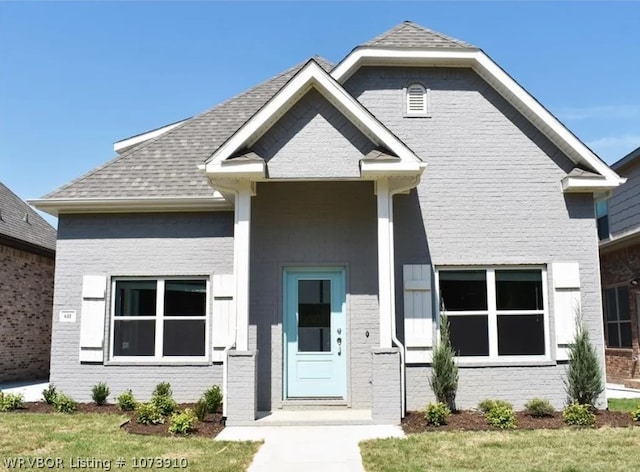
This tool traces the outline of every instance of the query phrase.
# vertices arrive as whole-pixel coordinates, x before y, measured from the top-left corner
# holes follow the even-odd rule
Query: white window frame
[[[547,267],[543,265],[522,265],[486,266],[439,266],[435,268],[435,283],[437,310],[438,317],[442,316],[439,288],[440,273],[448,271],[482,271],[486,272],[487,292],[487,310],[463,311],[456,311],[446,310],[447,317],[475,315],[488,315],[489,356],[456,356],[457,360],[463,364],[481,364],[489,362],[510,363],[544,362],[551,361],[551,352],[548,298],[549,298],[547,278],[548,274]],[[515,316],[530,314],[542,314],[544,326],[544,339],[545,355],[524,355],[520,356],[508,355],[498,356],[498,333],[497,326],[498,316]],[[495,275],[496,270],[506,270],[510,271],[523,270],[540,270],[542,282],[543,310],[497,310]],[[438,340],[440,332],[438,319]]]
[[[210,318],[211,282],[209,276],[196,275],[192,276],[173,276],[151,277],[147,276],[139,277],[112,277],[111,281],[110,302],[110,329],[109,346],[110,360],[118,362],[145,363],[182,364],[192,362],[210,362],[211,352]],[[177,319],[184,320],[201,320],[203,316],[191,316],[169,317],[164,316],[165,281],[179,281],[181,280],[202,280],[206,281],[205,314],[205,354],[201,356],[163,356],[164,321]],[[141,316],[135,318],[141,320],[155,320],[155,351],[154,356],[114,356],[115,315],[116,285],[117,281],[156,281],[156,316]]]
[[[431,117],[431,102],[430,89],[426,87],[422,84],[418,82],[413,82],[406,87],[405,86],[403,95],[404,99],[404,117]],[[413,87],[420,87],[422,91],[424,106],[422,110],[416,111],[410,109],[409,104],[409,90]]]

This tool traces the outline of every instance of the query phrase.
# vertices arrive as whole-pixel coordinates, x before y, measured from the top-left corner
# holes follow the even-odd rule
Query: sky
[[[357,46],[407,19],[480,47],[606,162],[613,163],[640,145],[640,2],[327,2],[148,2],[33,2],[0,0],[0,180],[23,199],[38,198],[114,157],[113,142],[199,113],[317,54],[337,63]]]

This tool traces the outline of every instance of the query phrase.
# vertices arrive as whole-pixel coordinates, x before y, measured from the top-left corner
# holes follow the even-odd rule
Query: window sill
[[[111,360],[104,363],[105,366],[162,366],[166,367],[179,366],[209,366],[215,363],[209,360],[195,361],[173,361],[159,360],[137,361]]]
[[[605,349],[605,355],[610,355],[622,357],[629,357],[629,358],[633,357],[634,353],[634,349],[630,347],[629,348],[607,347]]]
[[[457,365],[461,368],[475,368],[498,367],[541,367],[556,366],[558,362],[547,359],[542,359],[538,360],[532,359],[512,360],[514,359],[506,360],[495,359],[487,360],[483,359],[479,360],[470,360],[466,359],[464,360],[458,360]]]

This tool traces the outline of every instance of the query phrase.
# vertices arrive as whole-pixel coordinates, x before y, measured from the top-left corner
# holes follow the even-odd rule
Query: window
[[[419,84],[411,84],[406,89],[406,95],[405,99],[406,105],[405,111],[407,116],[429,116],[430,110],[430,90]]]
[[[619,287],[607,288],[604,291],[604,312],[605,328],[607,336],[607,347],[632,348],[632,338],[631,321],[629,301],[629,291],[627,286],[620,286]]]
[[[477,270],[458,270],[440,269],[438,275],[442,313],[448,314],[452,346],[459,356],[468,357],[544,356],[546,353],[546,314],[544,306],[544,292],[546,271],[542,269],[509,269],[498,268]]]
[[[598,199],[595,203],[595,208],[597,224],[597,228],[598,236],[600,240],[608,239],[610,236],[609,232],[608,209],[608,199]]]
[[[139,360],[150,358],[156,360],[166,360],[192,358],[203,360],[206,356],[207,281],[203,279],[142,279],[138,280],[125,279],[114,281],[112,295],[112,357],[117,359],[128,358]]]

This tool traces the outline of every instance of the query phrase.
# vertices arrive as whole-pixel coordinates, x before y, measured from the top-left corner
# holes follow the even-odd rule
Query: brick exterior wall
[[[0,382],[48,378],[51,346],[51,329],[54,275],[54,258],[35,254],[0,244]]]
[[[257,405],[257,356],[255,351],[242,351],[230,350],[228,354],[228,377],[226,397],[226,414],[228,419],[227,424],[231,426],[235,425],[252,424],[256,417]]]
[[[622,383],[628,379],[640,379],[640,363],[637,359],[640,355],[639,320],[636,301],[640,295],[640,285],[633,286],[629,283],[640,276],[640,244],[633,245],[602,254],[600,259],[601,265],[602,288],[606,288],[625,285],[629,288],[629,306],[631,318],[632,342],[632,349],[611,348],[607,347],[605,350],[607,378],[608,382]]]
[[[400,356],[398,348],[374,348],[372,351],[372,418],[376,423],[383,424],[399,424],[401,419],[401,395]]]

